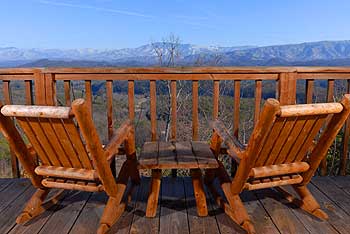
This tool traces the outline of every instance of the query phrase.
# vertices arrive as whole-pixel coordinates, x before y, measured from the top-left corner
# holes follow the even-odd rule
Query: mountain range
[[[312,66],[345,66],[350,65],[350,40],[342,41],[329,41],[311,42],[296,44],[265,46],[235,46],[231,47],[209,46],[201,46],[190,44],[177,44],[176,59],[175,64],[179,66],[208,66],[212,65],[221,66]],[[169,48],[169,44],[160,42],[156,43],[148,44],[136,48],[114,49],[24,49],[13,47],[0,47],[0,67],[70,67],[123,66],[155,66],[159,65],[159,58],[155,52],[155,48],[161,49],[163,54],[163,61],[170,57],[165,48]]]

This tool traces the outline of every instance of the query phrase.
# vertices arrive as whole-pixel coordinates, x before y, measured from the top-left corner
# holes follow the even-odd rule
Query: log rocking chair
[[[137,167],[135,148],[133,123],[129,120],[122,124],[108,144],[104,147],[102,145],[87,105],[83,99],[77,99],[72,103],[72,107],[8,105],[1,106],[0,123],[0,129],[7,140],[12,150],[19,160],[25,171],[30,178],[33,185],[37,190],[26,205],[23,211],[16,219],[17,224],[23,223],[39,215],[52,205],[57,203],[64,189],[94,192],[105,191],[109,198],[102,215],[97,233],[104,233],[118,220],[125,208],[128,199],[122,199],[124,195],[130,194],[133,186],[126,191],[128,181],[130,177],[133,185],[141,183]],[[112,172],[110,165],[111,160],[121,149],[122,143],[127,157],[116,180]],[[46,202],[45,200],[51,188],[59,189],[59,192]],[[28,140],[30,144],[26,144],[24,139],[15,126],[14,118]]]
[[[320,164],[325,157],[329,148],[348,117],[350,112],[350,95],[346,94],[340,103],[327,103],[290,105],[282,106],[276,99],[268,99],[265,104],[263,110],[247,145],[241,144],[237,138],[231,136],[219,120],[214,121],[212,125],[214,131],[211,142],[211,148],[216,156],[220,153],[221,145],[224,141],[228,149],[227,153],[234,159],[238,166],[232,181],[222,165],[217,169],[206,169],[205,182],[217,201],[228,215],[234,221],[239,224],[250,233],[255,233],[254,227],[242,202],[239,195],[243,190],[253,190],[274,187],[283,194],[285,198],[307,212],[321,219],[328,219],[328,215],[324,212],[309,190],[307,186]],[[215,189],[213,182],[214,178],[218,178],[227,201],[223,199]],[[299,197],[295,197],[279,186],[291,185]]]

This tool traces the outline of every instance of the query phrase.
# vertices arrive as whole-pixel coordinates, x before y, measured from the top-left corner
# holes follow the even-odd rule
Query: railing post
[[[49,73],[48,74],[44,74],[45,90],[46,101],[45,104],[47,105],[54,106],[57,104],[56,89],[55,74]]]
[[[296,102],[296,89],[297,77],[297,73],[295,72],[284,72],[279,74],[278,87],[279,100],[281,104],[282,105],[295,104]]]
[[[35,95],[35,105],[45,105],[46,103],[46,94],[45,79],[45,75],[40,71],[42,70],[36,70],[34,73],[34,77],[35,89],[34,87]]]

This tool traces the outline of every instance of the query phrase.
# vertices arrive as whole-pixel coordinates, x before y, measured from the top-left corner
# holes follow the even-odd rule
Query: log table
[[[190,142],[160,142],[157,141],[153,142],[146,142],[143,146],[139,159],[139,169],[152,169],[152,177],[147,205],[146,214],[147,217],[155,217],[156,213],[161,181],[162,169],[190,169],[197,208],[197,212],[199,216],[207,216],[208,214],[205,194],[203,184],[201,169],[218,168],[219,165],[207,142],[194,141]]]

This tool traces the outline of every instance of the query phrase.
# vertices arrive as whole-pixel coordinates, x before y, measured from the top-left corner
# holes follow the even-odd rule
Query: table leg
[[[190,169],[192,180],[195,198],[196,199],[197,211],[198,215],[201,216],[206,216],[208,215],[208,211],[207,206],[203,183],[201,170],[199,169]]]
[[[152,177],[150,186],[150,190],[147,203],[146,216],[147,217],[155,217],[158,204],[158,200],[159,196],[160,188],[161,181],[162,171],[161,169],[152,169]]]

